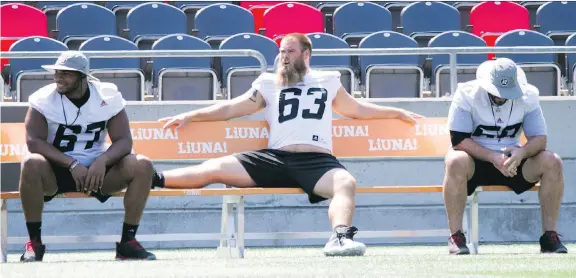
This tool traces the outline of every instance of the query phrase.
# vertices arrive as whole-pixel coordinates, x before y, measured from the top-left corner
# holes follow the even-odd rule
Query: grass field
[[[448,256],[446,246],[405,246],[383,247],[369,246],[364,257],[334,258],[323,257],[322,248],[291,248],[247,249],[245,259],[222,259],[213,257],[216,249],[152,250],[158,256],[158,261],[138,262],[118,262],[113,260],[114,251],[63,253],[47,253],[44,262],[23,264],[18,262],[19,254],[9,254],[8,263],[0,266],[2,278],[22,277],[208,277],[393,277],[576,277],[576,253],[566,254],[539,254],[539,245],[482,245],[478,256]],[[576,244],[567,244],[569,251],[576,250]]]

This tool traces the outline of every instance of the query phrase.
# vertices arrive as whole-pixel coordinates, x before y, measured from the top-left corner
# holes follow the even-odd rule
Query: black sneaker
[[[559,238],[560,235],[558,234],[554,231],[546,231],[540,238],[541,253],[568,253],[568,251],[566,247],[562,244]]]
[[[164,177],[162,173],[163,172],[159,172],[155,169],[153,169],[153,176],[151,188],[153,189],[156,188],[163,188],[165,184],[164,183]]]
[[[45,251],[45,246],[38,242],[32,241],[28,241],[25,245],[25,250],[24,254],[20,257],[20,262],[27,262],[42,261]]]
[[[449,250],[449,254],[462,255],[466,255],[470,254],[469,248],[467,247],[466,242],[466,237],[460,230],[455,233],[449,237],[449,243],[448,241]]]
[[[116,260],[156,260],[156,256],[153,254],[145,250],[136,239],[122,243],[116,243]]]

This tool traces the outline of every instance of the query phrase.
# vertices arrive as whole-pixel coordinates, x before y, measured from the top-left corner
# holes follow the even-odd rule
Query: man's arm
[[[489,149],[485,148],[471,139],[471,137],[473,130],[473,124],[472,115],[470,112],[458,107],[453,103],[450,108],[448,119],[451,141],[453,149],[464,151],[474,158],[485,161],[492,162],[494,158],[498,153]]]
[[[257,90],[251,89],[242,95],[230,100],[221,102],[217,104],[181,114],[186,122],[220,121],[224,121],[235,118],[253,114],[257,112],[266,106],[265,101],[260,93]]]
[[[340,87],[333,102],[333,109],[339,114],[345,117],[355,119],[383,119],[402,118],[406,115],[417,115],[413,113],[399,108],[378,105],[371,103],[357,100],[348,93],[344,87]]]
[[[30,107],[27,112],[25,119],[26,139],[27,148],[30,153],[36,153],[41,155],[47,159],[47,160],[60,166],[68,168],[74,160],[72,157],[66,155],[51,144],[47,142],[48,130],[47,122],[44,116],[39,112],[33,108]]]
[[[545,150],[547,143],[547,126],[540,106],[538,108],[526,114],[523,120],[524,133],[525,133],[527,139],[527,143],[521,147],[523,153],[523,157],[526,158],[532,157]]]
[[[103,159],[107,167],[112,165],[131,152],[133,144],[132,137],[130,131],[129,120],[127,114],[123,108],[118,114],[114,116],[109,120],[107,124],[108,134],[110,138],[112,143],[109,147],[98,159]]]

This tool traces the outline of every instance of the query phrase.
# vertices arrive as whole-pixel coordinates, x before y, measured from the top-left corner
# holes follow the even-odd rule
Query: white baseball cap
[[[480,82],[480,86],[492,95],[506,99],[516,99],[520,98],[524,95],[522,85],[527,85],[527,80],[524,71],[515,64],[511,59],[505,58],[500,58],[491,61],[487,61],[480,65],[477,70],[476,77]]]
[[[58,59],[54,65],[42,65],[42,67],[48,71],[53,73],[57,70],[75,71],[80,72],[86,75],[93,80],[99,80],[93,76],[89,74],[89,59],[85,55],[78,51],[65,51],[60,55]]]

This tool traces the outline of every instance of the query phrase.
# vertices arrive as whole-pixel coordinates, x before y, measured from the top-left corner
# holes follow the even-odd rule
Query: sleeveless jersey
[[[109,119],[118,114],[125,106],[126,102],[114,84],[89,81],[90,95],[88,101],[78,109],[68,98],[59,94],[56,90],[56,84],[50,84],[40,89],[29,97],[29,105],[42,114],[46,119],[48,126],[48,134],[47,141],[65,154],[77,160],[84,166],[89,167],[96,158],[106,151],[107,124]]]
[[[472,139],[483,147],[496,151],[508,146],[520,146],[520,137],[523,131],[523,122],[525,115],[539,108],[539,92],[537,88],[529,84],[522,84],[524,95],[521,99],[509,100],[503,105],[498,107],[492,105],[487,92],[482,88],[476,80],[471,81],[459,84],[453,99],[449,117],[449,130],[472,133]],[[457,108],[470,113],[472,117],[472,126],[462,126],[453,115]]]
[[[276,74],[264,73],[253,82],[252,88],[260,92],[266,103],[266,112],[265,116],[270,128],[268,147],[274,149],[278,149],[288,145],[305,144],[317,146],[332,151],[332,102],[341,86],[340,73],[331,71],[318,71],[310,70],[299,83],[292,87],[281,87],[275,83]]]

